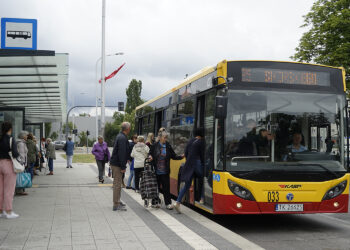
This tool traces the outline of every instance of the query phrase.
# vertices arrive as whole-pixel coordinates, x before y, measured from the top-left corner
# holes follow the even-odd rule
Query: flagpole
[[[101,135],[104,136],[105,122],[105,13],[106,1],[104,0],[102,0],[102,46],[101,55],[102,60],[101,67]]]

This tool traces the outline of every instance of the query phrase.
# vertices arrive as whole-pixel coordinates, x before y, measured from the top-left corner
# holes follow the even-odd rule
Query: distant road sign
[[[33,50],[37,49],[37,19],[30,19],[8,18],[1,18],[1,49],[16,49]]]

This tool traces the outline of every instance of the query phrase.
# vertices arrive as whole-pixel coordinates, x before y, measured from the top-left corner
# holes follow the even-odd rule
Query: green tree
[[[339,67],[340,66],[345,68],[347,85],[349,88],[350,82],[350,0],[317,0],[313,5],[309,13],[304,16],[304,24],[300,27],[310,27],[309,31],[303,34],[301,38],[295,54],[290,58],[294,60],[304,62],[314,62],[316,63]]]
[[[126,90],[127,101],[126,102],[125,112],[129,114],[134,110],[135,110],[135,108],[143,103],[143,101],[141,98],[142,85],[142,81],[140,80],[132,79],[127,89]]]
[[[130,114],[126,113],[125,116],[124,121],[129,122],[131,125],[131,131],[129,135],[130,138],[134,133],[135,131],[135,120],[136,110],[133,110]]]
[[[119,125],[113,122],[114,123],[110,123],[108,121],[105,125],[105,134],[104,139],[109,147],[113,146],[114,144],[115,139],[120,130],[120,123]]]
[[[79,144],[77,145],[81,146],[79,147],[86,146],[87,138],[87,136],[86,131],[81,131],[83,132],[80,132],[78,136],[79,138]],[[88,138],[88,146],[91,147],[92,147],[95,140],[93,139]]]
[[[114,112],[113,117],[114,121],[113,123],[117,124],[121,124],[124,120],[125,115],[119,112]]]
[[[58,138],[58,136],[57,132],[53,132],[49,137],[54,141]]]
[[[109,123],[107,122],[105,125],[105,130],[104,139],[110,147],[114,145],[114,141],[116,137],[120,130],[120,126],[121,124],[124,120],[125,115],[119,112],[114,112],[113,117],[113,122]]]
[[[52,123],[45,123],[45,138],[48,138],[51,132],[52,127]]]

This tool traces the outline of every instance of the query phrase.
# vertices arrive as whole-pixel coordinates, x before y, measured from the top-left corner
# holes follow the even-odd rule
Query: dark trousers
[[[53,158],[48,158],[48,163],[49,171],[52,172],[53,172]]]
[[[104,177],[105,173],[105,161],[103,160],[96,160],[97,166],[98,166],[99,178],[101,181]]]
[[[160,186],[162,187],[162,191],[164,198],[165,205],[170,205],[171,203],[170,186],[170,178],[169,174],[164,174],[162,175],[157,175],[157,181],[159,190],[160,190]],[[156,204],[157,202],[154,198],[152,201],[152,204]]]
[[[31,176],[32,181],[33,180],[34,172],[34,167],[35,163],[29,163],[27,170],[28,174],[29,172]]]
[[[139,190],[139,183],[141,175],[141,172],[144,171],[144,168],[134,168],[134,172],[135,184],[135,189],[138,190]]]

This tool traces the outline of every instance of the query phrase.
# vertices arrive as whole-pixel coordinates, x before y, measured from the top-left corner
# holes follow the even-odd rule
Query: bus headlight
[[[252,194],[249,190],[239,185],[231,180],[228,180],[228,184],[229,188],[230,189],[232,193],[241,198],[247,200],[255,201],[255,199]]]
[[[343,193],[347,185],[347,181],[346,180],[342,182],[328,190],[324,196],[322,200],[327,200],[332,199],[338,196]]]

